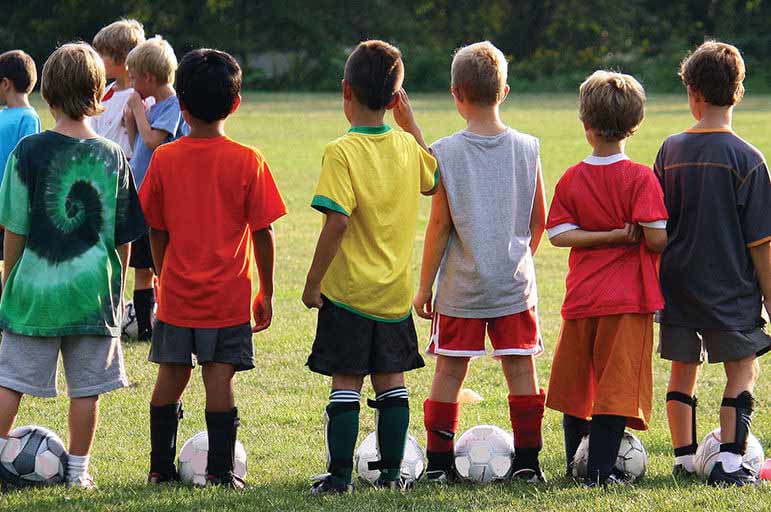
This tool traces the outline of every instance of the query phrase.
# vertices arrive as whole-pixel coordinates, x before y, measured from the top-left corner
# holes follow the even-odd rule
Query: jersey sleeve
[[[550,239],[555,237],[560,234],[580,228],[576,218],[569,205],[564,191],[565,190],[564,176],[556,185],[554,196],[551,203],[546,224],[547,234]]]
[[[322,161],[322,168],[316,191],[311,203],[312,207],[324,213],[331,211],[350,216],[355,209],[357,205],[350,174],[350,169],[344,157],[335,144],[327,145]]]
[[[161,130],[167,132],[171,137],[176,133],[181,122],[181,112],[177,103],[173,102],[159,112],[157,116],[150,124],[152,129]]]
[[[119,246],[134,241],[146,233],[147,229],[130,166],[125,156],[121,150],[120,157],[116,203],[115,228],[115,245]]]
[[[168,231],[164,217],[162,187],[160,177],[160,161],[162,156],[160,151],[155,151],[152,157],[146,174],[139,191],[139,199],[146,223],[150,227],[157,230]]]
[[[754,247],[762,244],[771,241],[771,216],[768,211],[771,203],[771,178],[766,162],[761,162],[747,177],[740,187],[737,194],[740,219],[745,242],[748,247]]]
[[[439,180],[439,170],[436,158],[430,153],[418,145],[418,155],[420,170],[421,193],[430,193],[437,187]]]
[[[30,201],[28,185],[29,177],[24,177],[25,170],[20,162],[20,155],[23,146],[19,145],[10,155],[7,161],[5,171],[0,189],[0,225],[4,226],[7,230],[20,235],[28,235],[30,226]]]
[[[41,125],[40,120],[37,115],[33,115],[25,115],[20,119],[19,134],[19,139],[34,134],[41,132]]]
[[[668,215],[664,202],[663,193],[655,174],[650,169],[646,168],[642,170],[634,191],[631,222],[645,227],[659,229],[665,229]]]
[[[254,161],[254,171],[247,190],[246,205],[246,215],[249,227],[252,232],[267,228],[278,219],[286,214],[287,210],[283,199],[273,177],[267,162],[257,155]]]

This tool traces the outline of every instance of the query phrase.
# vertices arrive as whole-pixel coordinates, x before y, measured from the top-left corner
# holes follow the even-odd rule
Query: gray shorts
[[[739,360],[754,355],[762,355],[771,348],[771,338],[760,327],[752,330],[744,331],[725,331],[709,329],[698,329],[667,325],[661,325],[658,351],[663,359],[687,363],[702,363],[706,360],[710,363],[719,363]]]
[[[78,398],[99,395],[128,385],[120,338],[107,336],[85,335],[74,335],[58,337],[32,337],[4,331],[0,345],[0,386],[22,393],[40,397],[55,397],[57,393],[57,371],[59,354],[61,353],[69,397]]]
[[[212,362],[234,365],[236,371],[242,371],[254,368],[254,357],[251,327],[249,322],[235,326],[220,328],[192,328],[175,326],[158,320],[154,326],[150,353],[148,360],[155,363],[191,366],[195,366],[196,360],[200,365]]]

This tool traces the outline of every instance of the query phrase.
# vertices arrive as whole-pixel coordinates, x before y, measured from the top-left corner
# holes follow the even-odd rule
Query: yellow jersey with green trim
[[[383,125],[378,127],[352,127],[347,134],[328,144],[325,149],[320,177],[311,206],[323,213],[335,212],[348,216],[349,222],[340,247],[321,283],[321,293],[338,306],[365,317],[384,322],[398,322],[410,317],[413,291],[413,280],[411,271],[412,255],[421,194],[429,194],[437,187],[439,175],[436,161],[432,155],[420,147],[412,135]]]

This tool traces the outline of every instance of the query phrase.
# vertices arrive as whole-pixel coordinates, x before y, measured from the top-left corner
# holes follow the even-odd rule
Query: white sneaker
[[[92,476],[88,473],[84,473],[75,479],[67,481],[66,485],[68,489],[78,488],[81,489],[92,490],[97,489]]]

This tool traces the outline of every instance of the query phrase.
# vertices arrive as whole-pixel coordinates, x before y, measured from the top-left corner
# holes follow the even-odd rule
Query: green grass
[[[324,144],[348,129],[336,95],[249,94],[227,128],[232,137],[259,147],[268,159],[290,209],[290,215],[277,223],[277,287],[274,326],[256,337],[257,370],[238,375],[237,394],[243,424],[239,434],[249,454],[248,490],[234,495],[214,489],[148,488],[144,484],[148,461],[148,401],[157,368],[146,361],[149,344],[128,341],[124,346],[131,387],[105,396],[101,402],[101,421],[91,463],[100,489],[93,493],[68,492],[61,488],[12,492],[0,497],[0,510],[338,510],[576,510],[731,510],[740,502],[746,510],[767,509],[771,494],[767,489],[715,490],[698,483],[677,484],[669,475],[672,459],[664,407],[667,366],[655,357],[655,402],[651,429],[640,435],[651,457],[647,477],[637,486],[609,491],[581,489],[562,477],[564,464],[560,415],[550,410],[545,414],[543,464],[551,483],[544,488],[507,483],[483,488],[467,485],[438,489],[423,486],[404,496],[365,490],[350,497],[317,500],[307,496],[308,477],[324,470],[324,443],[321,417],[328,393],[328,381],[303,367],[314,335],[316,313],[306,310],[299,299],[322,217],[309,208]],[[530,95],[510,97],[502,116],[509,125],[540,137],[548,196],[563,170],[586,156],[589,150],[577,118],[575,96]],[[539,381],[545,386],[558,333],[568,251],[554,248],[544,241],[536,258],[541,301],[539,309],[547,350],[538,360]],[[652,97],[645,122],[626,148],[632,159],[651,164],[663,138],[692,124],[684,97]],[[482,394],[484,402],[463,408],[460,431],[480,423],[492,423],[508,429],[507,393],[503,377],[495,360],[484,358],[474,362],[466,385]],[[417,96],[412,100],[427,141],[446,135],[464,126],[448,95]],[[736,111],[736,130],[770,155],[769,97],[750,98]],[[37,423],[51,427],[66,438],[66,398],[52,400],[24,399],[17,425]],[[722,368],[706,366],[700,383],[699,436],[717,426],[717,412],[722,390]],[[429,359],[427,368],[408,374],[412,412],[411,432],[423,443],[422,402],[428,392],[434,365]],[[202,387],[198,371],[184,398],[186,413],[179,432],[181,441],[204,428]],[[756,394],[760,401],[753,428],[762,443],[771,445],[771,415],[766,407],[771,381],[763,375]],[[430,201],[424,201],[414,248],[420,249]],[[363,408],[361,434],[373,430],[373,413]],[[418,327],[422,345],[426,340],[429,324],[420,320]],[[53,123],[48,115],[43,123],[49,128]],[[363,394],[372,395],[368,383]],[[419,264],[416,250],[414,269]]]

